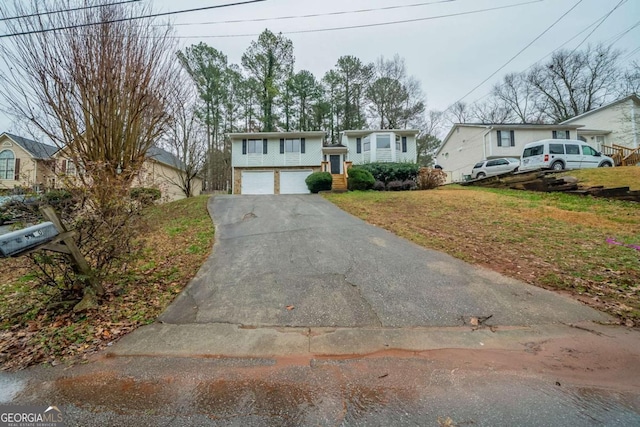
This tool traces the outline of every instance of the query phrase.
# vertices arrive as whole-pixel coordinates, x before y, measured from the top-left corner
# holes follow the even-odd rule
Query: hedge
[[[392,181],[400,181],[402,182],[410,180],[415,181],[418,175],[420,167],[417,163],[383,163],[378,162],[374,163],[370,163],[359,165],[357,167],[368,171],[372,174],[375,180],[384,182],[386,184]]]

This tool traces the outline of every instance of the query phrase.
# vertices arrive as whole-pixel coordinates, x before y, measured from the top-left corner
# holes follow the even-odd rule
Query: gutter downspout
[[[488,129],[483,135],[483,159],[487,159],[486,144],[486,136],[490,134],[493,129],[493,126],[489,126],[485,127]],[[490,153],[492,153],[492,150],[491,137],[489,143]]]
[[[630,100],[631,104],[631,121],[633,138],[634,146],[635,148],[639,148],[638,135],[638,133],[636,121],[636,107],[634,101],[632,100],[634,99]]]

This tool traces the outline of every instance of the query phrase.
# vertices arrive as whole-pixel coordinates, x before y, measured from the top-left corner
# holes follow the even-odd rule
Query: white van
[[[551,139],[547,139],[529,143],[524,146],[519,170],[522,171],[544,168],[556,170],[585,168],[606,167],[614,167],[614,161],[609,157],[603,155],[584,142],[579,140]]]

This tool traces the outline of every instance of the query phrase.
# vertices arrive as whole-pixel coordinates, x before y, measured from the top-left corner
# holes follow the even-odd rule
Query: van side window
[[[585,155],[597,156],[597,151],[591,147],[586,145],[583,145],[582,148],[584,156]]]
[[[580,153],[579,147],[578,145],[570,144],[565,144],[566,154],[577,155],[581,154]]]
[[[544,154],[543,153],[543,147],[544,146],[540,145],[539,146],[535,146],[531,147],[525,149],[522,156],[522,158],[535,156]]]
[[[562,144],[549,144],[549,153],[552,154],[565,154],[564,151],[564,145]]]

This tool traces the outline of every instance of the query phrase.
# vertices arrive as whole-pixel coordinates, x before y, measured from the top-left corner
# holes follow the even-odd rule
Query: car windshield
[[[475,163],[474,169],[477,168],[481,168],[484,164],[484,162],[480,162],[476,164]]]

